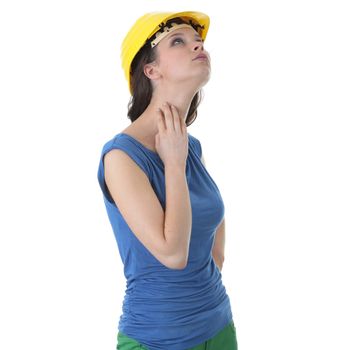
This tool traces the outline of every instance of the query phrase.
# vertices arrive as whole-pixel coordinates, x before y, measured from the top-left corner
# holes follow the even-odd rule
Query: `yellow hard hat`
[[[153,12],[145,14],[136,21],[127,34],[124,39],[121,46],[121,59],[122,65],[131,95],[132,91],[130,83],[130,70],[132,62],[138,52],[148,39],[160,29],[159,25],[164,22],[176,17],[181,17],[186,21],[191,20],[198,23],[201,27],[200,33],[202,40],[205,40],[208,30],[210,22],[209,16],[201,12],[188,11],[186,12]]]

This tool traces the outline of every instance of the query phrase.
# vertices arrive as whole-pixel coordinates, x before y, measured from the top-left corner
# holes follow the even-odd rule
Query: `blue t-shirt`
[[[187,267],[181,270],[169,269],[153,256],[149,250],[142,244],[128,226],[112,198],[105,183],[103,157],[109,151],[116,148],[122,150],[131,157],[146,174],[162,206],[165,211],[165,187],[164,164],[157,153],[147,148],[137,140],[128,134],[120,133],[103,145],[98,171],[98,178],[107,212],[117,243],[121,259],[124,265],[124,273],[126,280],[126,288],[118,330],[151,350],[184,350],[198,345],[213,337],[232,320],[230,300],[222,281],[222,276],[211,255],[216,230],[224,217],[224,204],[218,188],[201,161],[201,146],[199,140],[188,133],[189,143],[188,156],[186,162],[186,176],[189,190],[192,212],[192,227]]]

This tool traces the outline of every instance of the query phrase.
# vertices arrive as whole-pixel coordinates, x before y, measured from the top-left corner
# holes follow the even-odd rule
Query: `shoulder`
[[[102,164],[105,158],[109,153],[109,158],[119,159],[119,162],[130,163],[130,159],[140,167],[146,174],[150,179],[152,176],[152,171],[151,162],[148,155],[137,142],[122,132],[120,132],[104,144],[102,150],[101,154]],[[119,152],[111,152],[115,150],[119,150]]]

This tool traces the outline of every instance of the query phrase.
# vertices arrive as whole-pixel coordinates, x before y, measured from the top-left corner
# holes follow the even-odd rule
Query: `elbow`
[[[186,268],[188,263],[188,262],[189,261],[186,260],[182,261],[173,267],[173,269],[178,270],[182,270]]]
[[[213,259],[215,263],[219,269],[221,271],[223,267],[224,261],[225,259],[223,255],[213,254],[212,255]]]
[[[166,266],[170,269],[177,270],[182,270],[186,268],[188,264],[188,256],[185,257],[181,256],[182,257],[178,256],[168,259],[168,262]]]

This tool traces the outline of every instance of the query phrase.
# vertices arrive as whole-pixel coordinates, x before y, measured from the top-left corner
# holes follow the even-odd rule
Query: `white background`
[[[129,124],[126,114],[129,97],[119,58],[121,41],[133,22],[146,12],[166,10],[175,11],[196,10],[208,13],[212,19],[205,46],[212,58],[212,77],[204,89],[205,95],[197,119],[187,130],[201,141],[208,170],[220,188],[226,207],[226,259],[222,273],[225,286],[230,297],[240,350],[271,350],[350,349],[349,331],[350,317],[349,295],[350,173],[350,127],[349,12],[344,1],[178,1],[42,1],[3,1],[0,6],[0,116],[1,187],[0,252],[1,285],[0,310],[0,349],[73,350],[115,349],[117,329],[125,287],[122,264],[97,181],[97,169],[103,144]]]

